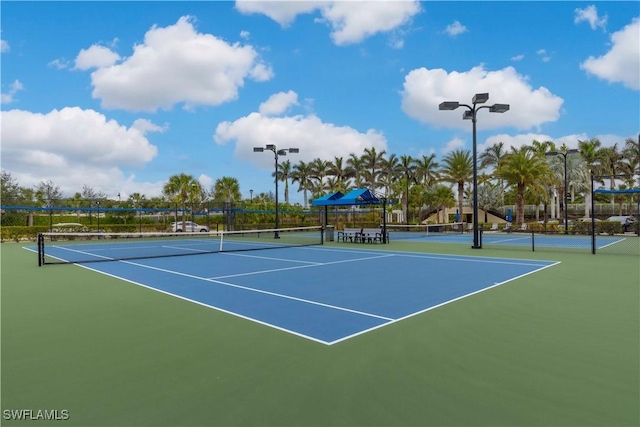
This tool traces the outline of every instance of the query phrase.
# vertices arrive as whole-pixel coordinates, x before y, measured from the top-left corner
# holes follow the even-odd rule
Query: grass
[[[3,421],[3,425],[130,426],[640,426],[640,308],[640,264],[635,257],[578,253],[508,252],[483,248],[481,256],[560,260],[560,264],[487,291],[332,346],[326,346],[75,266],[36,266],[36,256],[15,244],[1,245],[2,409],[67,409],[68,421]],[[396,242],[381,248],[393,250],[420,250],[478,256],[478,252],[459,245],[430,246]]]

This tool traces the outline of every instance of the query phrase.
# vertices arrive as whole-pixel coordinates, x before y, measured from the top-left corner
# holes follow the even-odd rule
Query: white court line
[[[385,320],[394,320],[387,317],[360,311],[332,305],[310,300],[277,293],[244,286],[198,276],[166,269],[146,265],[130,261],[118,261],[120,262],[140,267],[154,270],[190,278],[214,283],[222,285],[264,294],[314,305],[325,307],[369,317],[377,318]]]
[[[619,240],[617,240],[611,243],[601,246],[600,246],[596,249],[602,249],[607,247],[610,246],[620,243],[625,240],[626,240],[626,238],[622,238]]]
[[[280,258],[261,256],[245,254],[234,252],[221,252],[220,254],[224,255],[244,257],[261,259],[281,261],[294,262],[309,264],[313,264],[318,265],[323,263],[318,262],[306,261],[289,259],[285,258]]]
[[[369,257],[335,261],[331,262],[321,263],[316,263],[309,265],[287,267],[243,273],[239,273],[230,275],[217,276],[209,278],[210,280],[214,280],[235,277],[254,275],[274,272],[291,270],[305,268],[338,264],[342,263],[364,261],[366,260],[383,258],[395,256],[394,254],[384,254],[386,255],[381,255]],[[282,260],[284,259],[274,258],[272,259],[277,260]],[[232,253],[225,253],[228,255],[235,255]],[[283,260],[285,261],[288,261],[297,262],[293,260]],[[269,259],[268,257],[264,257],[262,258]]]
[[[393,320],[389,322],[364,330],[358,332],[354,334],[346,336],[334,341],[328,343],[329,346],[363,334],[401,321],[424,313],[474,295],[491,289],[500,286],[509,282],[559,264],[561,262],[557,262],[520,275],[509,279],[475,291],[438,304],[410,314]]]
[[[291,330],[269,323],[218,307],[211,305],[192,299],[149,286],[141,283],[99,270],[90,267],[86,265],[74,264],[80,267],[114,278],[146,288],[152,291],[157,292],[202,306],[250,321],[282,331],[323,344],[328,345],[330,344],[326,341]]]
[[[521,240],[530,241],[530,237],[525,237],[511,238],[507,239],[493,240],[489,239],[487,242],[487,244],[492,244],[508,242],[519,241]]]

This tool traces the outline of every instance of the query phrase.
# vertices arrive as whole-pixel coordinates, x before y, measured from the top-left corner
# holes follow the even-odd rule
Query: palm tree
[[[304,207],[306,208],[308,205],[308,195],[307,191],[311,189],[311,180],[312,172],[311,165],[301,161],[298,164],[294,165],[291,175],[292,182],[297,182],[299,185],[298,191],[303,191],[304,201]]]
[[[352,174],[354,179],[354,186],[357,188],[362,188],[363,186],[364,180],[363,176],[364,162],[363,158],[353,153],[352,152],[347,160],[348,167],[352,170]]]
[[[601,161],[602,170],[604,173],[609,175],[610,181],[610,189],[614,191],[615,187],[616,174],[617,175],[622,172],[624,165],[622,153],[618,152],[617,143],[610,147],[604,147],[599,150],[599,154]],[[615,202],[615,198],[612,194],[611,199],[612,215]]]
[[[638,180],[637,185],[640,186],[640,141],[637,141],[632,138],[627,138],[625,141],[625,145],[622,152],[627,164],[626,168],[624,169],[628,170],[630,175],[638,174]],[[633,178],[629,184],[633,188]]]
[[[335,185],[336,191],[346,192],[349,186],[348,181],[353,175],[353,169],[349,166],[345,165],[344,159],[341,157],[334,157],[334,162],[330,166],[330,175],[336,178],[337,184]]]
[[[546,194],[546,185],[551,182],[552,173],[543,157],[536,154],[529,148],[525,146],[519,149],[513,148],[511,152],[506,155],[503,161],[496,170],[496,176],[505,180],[508,184],[516,187],[516,223],[520,228],[524,222],[524,214],[525,192],[529,190],[543,195]]]
[[[415,175],[416,167],[415,160],[411,156],[403,155],[400,158],[399,167],[397,169],[402,176],[404,181],[404,189],[403,193],[404,205],[404,216],[406,224],[409,224],[409,192],[410,182],[415,182]]]
[[[424,155],[419,159],[414,159],[415,169],[415,176],[418,182],[422,184],[427,188],[433,185],[439,178],[439,170],[438,172],[439,164],[435,160],[436,155],[432,153],[432,154],[428,156]]]
[[[380,184],[378,180],[384,161],[385,150],[377,152],[374,146],[371,148],[365,148],[362,158],[365,169],[364,177],[373,193]]]
[[[241,195],[239,183],[237,179],[233,177],[229,177],[225,176],[216,180],[213,190],[213,195],[214,199],[223,201],[227,203],[232,203],[241,200]]]
[[[285,203],[289,205],[289,179],[291,175],[292,171],[290,160],[285,161],[278,164],[277,177],[275,172],[273,172],[272,175],[277,180],[285,183],[284,198]]]
[[[392,184],[399,178],[401,173],[400,162],[398,158],[395,154],[391,154],[387,159],[383,159],[380,174],[380,182],[384,187],[385,191],[384,192],[385,197],[389,197],[389,191]]]
[[[578,140],[578,149],[582,158],[586,164],[587,170],[591,175],[596,176],[600,174],[600,158],[601,154],[599,150],[601,143],[596,137],[585,141]],[[590,217],[591,195],[590,187],[585,190],[585,217]]]
[[[182,229],[185,229],[186,213],[186,204],[192,191],[192,187],[196,184],[200,185],[197,180],[191,175],[182,173],[180,174],[171,176],[163,188],[163,194],[169,198],[174,203],[178,206],[182,206]]]
[[[443,166],[440,172],[443,181],[457,184],[458,200],[458,207],[459,213],[462,217],[463,208],[464,190],[464,184],[473,178],[473,166],[471,154],[469,150],[457,150],[448,154],[443,160]]]
[[[429,205],[435,206],[437,211],[436,218],[436,222],[440,224],[439,217],[439,210],[442,209],[443,213],[443,223],[447,223],[447,219],[445,217],[446,212],[446,208],[450,208],[455,206],[456,202],[454,194],[451,188],[447,186],[443,185],[436,185],[428,191],[426,196],[426,200]]]
[[[319,158],[315,158],[310,164],[311,169],[312,177],[317,181],[313,187],[316,195],[321,194],[325,189],[325,178],[329,175],[331,166],[330,162],[323,160]]]

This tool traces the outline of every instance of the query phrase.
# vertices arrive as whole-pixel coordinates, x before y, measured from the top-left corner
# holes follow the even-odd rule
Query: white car
[[[204,225],[200,225],[190,221],[178,222],[173,222],[171,225],[171,232],[209,232],[209,227]]]

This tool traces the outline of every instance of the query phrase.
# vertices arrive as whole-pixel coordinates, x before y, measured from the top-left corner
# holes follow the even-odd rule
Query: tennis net
[[[38,264],[83,263],[104,261],[125,260],[207,254],[213,253],[273,249],[317,245],[323,244],[322,227],[300,227],[263,230],[254,230],[199,233],[88,233],[42,233],[38,235]]]
[[[399,239],[416,239],[427,238],[431,236],[440,236],[452,234],[462,234],[464,231],[464,225],[461,221],[456,223],[436,224],[404,225],[387,224],[387,231],[389,234],[390,240]]]

